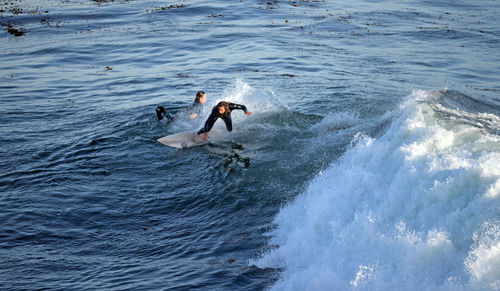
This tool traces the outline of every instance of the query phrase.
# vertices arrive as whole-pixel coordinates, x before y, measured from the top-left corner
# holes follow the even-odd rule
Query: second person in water
[[[225,123],[226,127],[228,131],[232,131],[231,111],[236,109],[243,110],[246,115],[250,115],[253,113],[247,110],[246,106],[238,104],[227,102],[225,101],[221,101],[213,108],[211,114],[207,119],[203,128],[200,129],[197,134],[205,133],[203,138],[206,142],[209,138],[208,133],[212,128],[216,120],[220,117]]]
[[[190,119],[195,119],[201,111],[203,107],[207,100],[207,96],[205,92],[201,91],[198,91],[196,95],[195,99],[192,105],[189,110],[191,113],[189,116]],[[166,109],[162,106],[157,106],[157,108],[155,109],[158,120],[162,120],[164,115],[169,121],[173,121],[174,117],[171,113],[166,111]]]

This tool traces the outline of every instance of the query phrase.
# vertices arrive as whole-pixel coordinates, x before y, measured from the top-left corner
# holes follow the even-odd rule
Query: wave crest
[[[487,222],[500,220],[500,199],[499,193],[500,173],[499,137],[492,132],[455,118],[442,118],[437,108],[442,105],[436,98],[443,92],[414,91],[394,114],[395,117],[386,132],[379,138],[363,137],[336,162],[310,182],[308,189],[293,202],[281,209],[275,220],[277,228],[272,234],[272,244],[277,246],[253,263],[259,267],[283,268],[282,278],[273,286],[272,290],[329,290],[333,289],[380,290],[402,289],[407,290],[432,289],[436,290],[467,289],[475,286],[498,287],[493,275],[500,273],[500,258],[495,251],[499,243],[498,234],[491,244],[478,244],[474,234]],[[492,268],[485,271],[486,262]],[[466,111],[458,110],[464,116]],[[481,113],[474,113],[479,119]]]

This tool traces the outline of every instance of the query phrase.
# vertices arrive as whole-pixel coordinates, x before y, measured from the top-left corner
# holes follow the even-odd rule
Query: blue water
[[[61,1],[49,0],[0,2],[0,162],[0,288],[9,290],[500,290],[500,4],[496,1],[401,1],[397,4],[378,1]],[[247,105],[253,116],[233,112],[234,131],[199,147],[177,150],[156,142],[160,136],[201,128],[213,105],[222,99]],[[209,100],[198,118],[189,121],[187,109],[200,89],[206,92]],[[175,122],[158,121],[153,110],[160,104],[176,116]],[[12,28],[24,34],[16,37]]]

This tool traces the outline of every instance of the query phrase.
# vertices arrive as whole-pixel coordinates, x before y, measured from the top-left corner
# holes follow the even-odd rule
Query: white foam
[[[465,262],[466,267],[471,276],[471,285],[478,289],[500,289],[500,221],[485,222],[479,230],[473,236],[474,245]]]
[[[251,112],[262,113],[274,112],[282,110],[286,107],[280,99],[271,89],[267,88],[258,89],[251,86],[242,79],[236,79],[231,85],[226,88],[220,97],[216,100],[215,104],[220,101],[227,101],[245,105]]]
[[[435,92],[416,91],[400,107],[391,125],[382,137],[375,139],[359,135],[359,141],[343,155],[342,159],[316,177],[305,192],[280,211],[276,218],[277,229],[272,233],[272,244],[277,246],[253,263],[259,267],[284,268],[281,279],[270,289],[277,290],[443,290],[500,289],[500,194],[500,154],[498,150],[498,136],[476,126],[451,120],[444,122],[435,116]],[[491,231],[480,231],[485,228]]]

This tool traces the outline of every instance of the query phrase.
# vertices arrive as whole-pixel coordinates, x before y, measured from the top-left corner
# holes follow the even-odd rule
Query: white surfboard
[[[190,131],[188,132],[179,133],[170,135],[157,139],[157,141],[165,145],[170,146],[176,148],[187,148],[202,145],[208,142],[203,139],[204,133],[199,135],[195,133],[198,131]],[[209,142],[212,138],[221,132],[219,130],[213,130],[209,132],[209,138],[210,136]]]

